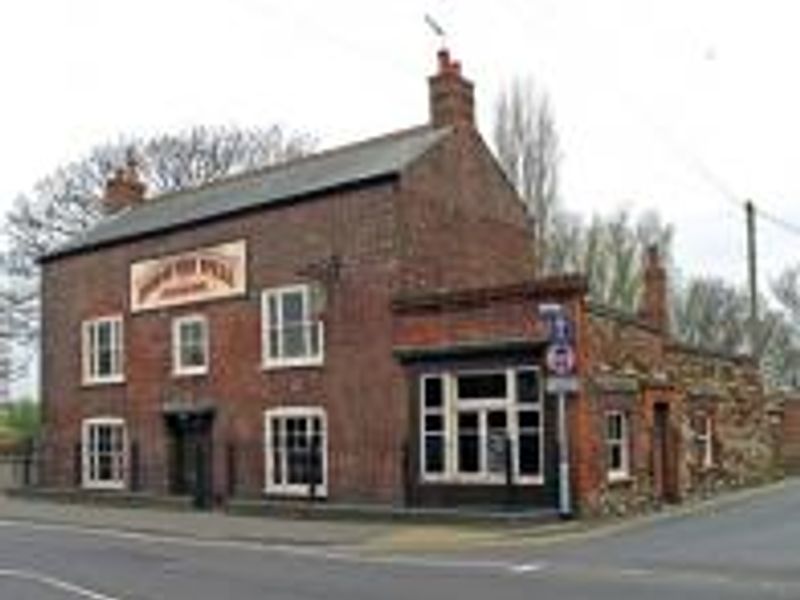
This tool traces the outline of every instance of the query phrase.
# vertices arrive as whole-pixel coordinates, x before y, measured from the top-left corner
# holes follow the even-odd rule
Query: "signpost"
[[[558,402],[559,489],[559,512],[562,518],[572,517],[571,498],[569,447],[569,430],[567,422],[567,394],[578,392],[578,380],[575,374],[576,362],[574,345],[575,341],[575,331],[574,324],[562,305],[556,304],[539,305],[539,314],[548,324],[549,344],[546,354],[547,380],[547,392],[556,395]]]

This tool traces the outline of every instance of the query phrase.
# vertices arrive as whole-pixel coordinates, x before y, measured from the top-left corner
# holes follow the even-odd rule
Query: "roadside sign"
[[[574,340],[574,327],[572,322],[566,314],[562,313],[553,316],[550,322],[550,336],[551,342],[556,343],[571,344]]]
[[[549,372],[555,376],[564,377],[573,374],[575,367],[575,355],[571,346],[565,344],[557,343],[549,346],[546,355],[546,363]]]
[[[575,334],[575,329],[572,321],[562,305],[558,304],[541,304],[538,308],[539,316],[546,322],[548,330],[548,336],[550,343],[571,344],[574,342]]]
[[[572,376],[570,377],[548,377],[546,383],[546,390],[548,394],[558,395],[567,394],[573,394],[579,392],[579,382],[577,377]]]

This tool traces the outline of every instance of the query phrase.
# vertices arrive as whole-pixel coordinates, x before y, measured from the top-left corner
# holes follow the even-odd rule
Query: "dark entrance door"
[[[201,508],[210,507],[212,502],[212,433],[213,413],[195,413],[182,412],[166,416],[169,444],[169,489],[171,494],[192,496],[194,507]]]
[[[656,499],[663,502],[670,502],[674,500],[672,470],[673,463],[671,454],[672,446],[670,439],[669,414],[669,405],[663,401],[654,405],[654,417],[652,447],[653,491]]]

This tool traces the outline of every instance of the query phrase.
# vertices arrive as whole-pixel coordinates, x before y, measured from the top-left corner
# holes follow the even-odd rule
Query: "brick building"
[[[557,405],[547,393],[543,368],[548,333],[536,307],[558,303],[574,322],[579,388],[566,409],[573,507],[586,513],[619,512],[766,477],[771,461],[758,372],[748,360],[701,353],[669,341],[666,319],[666,279],[655,250],[649,253],[641,315],[626,316],[589,304],[582,276],[537,277],[524,208],[475,128],[472,84],[461,76],[460,66],[443,51],[430,82],[430,120],[427,124],[183,192],[148,199],[132,164],[109,179],[105,202],[109,214],[98,226],[42,259],[43,345],[42,395],[45,419],[45,485],[182,494],[205,488],[214,499],[314,497],[331,501],[433,506],[514,504],[520,507],[555,507],[559,490]]]

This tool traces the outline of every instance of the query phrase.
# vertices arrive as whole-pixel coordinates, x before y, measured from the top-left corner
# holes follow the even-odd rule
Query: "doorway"
[[[653,408],[652,464],[653,495],[657,502],[672,502],[676,501],[675,486],[675,479],[673,475],[675,461],[673,460],[674,444],[671,438],[669,403],[664,402],[656,402]]]
[[[197,413],[181,412],[166,416],[169,460],[168,484],[170,493],[176,495],[191,495],[195,508],[207,508],[211,506],[213,489],[212,458],[213,454],[212,435],[213,413]]]

